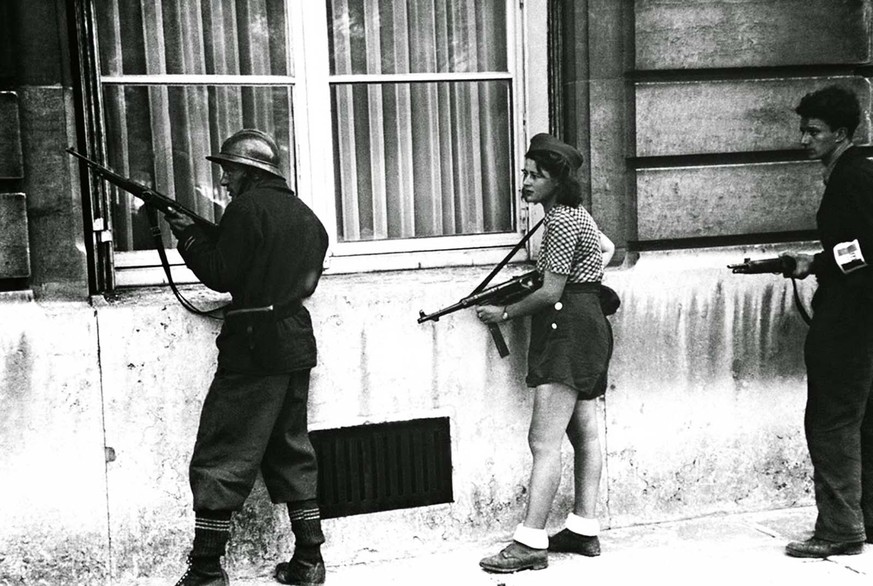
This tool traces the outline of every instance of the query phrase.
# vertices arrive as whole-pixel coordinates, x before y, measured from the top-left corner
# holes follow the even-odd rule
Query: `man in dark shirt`
[[[231,294],[232,300],[216,342],[219,349],[217,370],[203,405],[197,437],[189,470],[195,516],[195,534],[187,571],[176,586],[220,586],[229,583],[220,563],[228,539],[232,512],[239,510],[251,491],[259,469],[273,503],[286,503],[295,539],[294,555],[289,562],[277,565],[275,579],[284,584],[322,584],[326,578],[320,547],[324,541],[317,502],[317,463],[307,430],[307,404],[310,369],[316,365],[316,346],[310,316],[301,301],[313,293],[320,278],[328,243],[327,233],[314,213],[289,190],[279,168],[278,147],[268,134],[247,128],[225,140],[218,155],[206,157],[222,166],[221,182],[232,198],[221,219],[217,235],[211,236],[182,215],[167,215],[167,220],[179,242],[178,249],[186,264],[208,288]]]
[[[860,106],[854,92],[838,86],[830,86],[804,96],[796,109],[801,118],[802,143],[810,158],[820,160],[824,166],[825,189],[817,215],[817,229],[824,250],[816,255],[792,254],[796,262],[795,277],[817,276],[818,288],[813,299],[814,314],[805,345],[808,386],[805,426],[808,447],[814,470],[814,486],[818,514],[813,537],[805,541],[788,543],[786,553],[791,556],[820,558],[861,553],[864,541],[873,542],[873,355],[873,268],[867,263],[873,263],[873,164],[852,143],[852,136],[860,121]]]

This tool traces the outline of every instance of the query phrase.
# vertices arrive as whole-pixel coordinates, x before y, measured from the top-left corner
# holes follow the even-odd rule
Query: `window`
[[[288,182],[320,216],[332,237],[330,270],[338,271],[492,261],[517,239],[524,220],[515,192],[515,173],[523,144],[524,89],[521,83],[521,13],[516,3],[503,0],[306,0],[137,0],[130,2],[92,0],[97,86],[97,122],[107,165],[176,199],[216,222],[227,203],[218,169],[204,157],[219,150],[222,140],[242,127],[258,127],[277,137]],[[140,201],[114,189],[108,192],[116,285],[144,284],[162,281]],[[193,280],[171,249],[181,280]],[[165,246],[175,244],[166,229]]]
[[[504,0],[425,2],[398,0],[329,0],[331,92],[338,218],[338,239],[343,242],[511,231],[514,223],[511,193],[512,147],[511,101],[512,93],[508,63],[506,6]]]

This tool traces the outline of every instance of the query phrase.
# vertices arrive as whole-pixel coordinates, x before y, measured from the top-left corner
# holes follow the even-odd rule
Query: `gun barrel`
[[[465,302],[470,298],[465,298],[457,303],[441,309],[429,314],[425,314],[423,311],[420,311],[417,323],[421,324],[427,321],[438,321],[440,317],[468,307],[472,304]]]

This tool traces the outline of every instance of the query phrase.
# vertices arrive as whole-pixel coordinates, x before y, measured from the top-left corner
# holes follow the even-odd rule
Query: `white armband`
[[[837,265],[844,274],[848,274],[856,270],[867,266],[858,241],[856,238],[854,241],[839,243],[833,248],[833,252]]]

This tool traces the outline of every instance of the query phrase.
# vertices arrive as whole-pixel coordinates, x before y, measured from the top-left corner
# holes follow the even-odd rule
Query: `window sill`
[[[395,271],[473,266],[493,266],[500,262],[512,248],[519,236],[511,235],[512,243],[485,247],[443,250],[391,251],[372,253],[361,247],[357,247],[358,254],[351,253],[356,250],[347,245],[338,245],[335,252],[329,255],[325,262],[325,275],[385,271]],[[116,288],[157,285],[166,285],[167,281],[156,250],[116,254]],[[178,251],[170,249],[167,253],[174,281],[178,284],[191,284],[199,281],[183,263]],[[525,262],[530,258],[526,250],[522,249],[512,257],[511,262]]]

